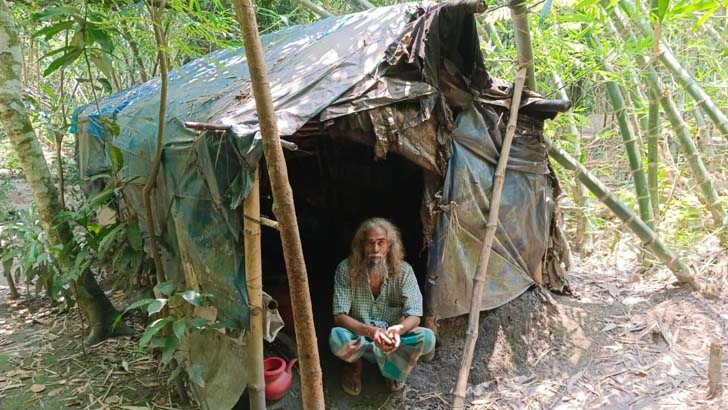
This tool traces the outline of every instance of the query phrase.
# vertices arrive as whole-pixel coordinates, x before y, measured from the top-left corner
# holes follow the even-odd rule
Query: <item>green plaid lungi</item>
[[[342,327],[334,327],[330,333],[329,344],[332,351],[336,356],[345,361],[351,363],[363,358],[372,363],[376,363],[384,377],[400,381],[404,381],[412,370],[420,356],[430,353],[435,348],[435,335],[429,328],[417,327],[401,337],[400,346],[393,352],[386,354],[376,347],[371,339],[363,336],[359,336]]]

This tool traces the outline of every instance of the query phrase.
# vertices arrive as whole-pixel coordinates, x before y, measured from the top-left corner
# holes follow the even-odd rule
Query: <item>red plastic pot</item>
[[[283,397],[290,387],[292,379],[292,367],[298,359],[294,358],[287,364],[281,357],[272,357],[264,359],[265,398],[268,400],[278,400]]]

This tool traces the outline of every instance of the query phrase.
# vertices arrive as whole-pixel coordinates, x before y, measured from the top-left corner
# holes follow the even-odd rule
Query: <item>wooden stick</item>
[[[485,234],[479,260],[473,282],[473,290],[471,296],[470,310],[464,350],[462,359],[454,392],[453,409],[459,410],[464,408],[467,383],[478,333],[480,309],[486,273],[498,222],[498,216],[504,179],[512,140],[515,133],[519,107],[528,67],[523,65],[517,73],[515,86],[511,103],[510,114],[498,162],[494,176],[492,195]]]
[[[245,213],[244,218],[247,220],[254,223],[269,227],[276,230],[280,231],[280,226],[278,222],[271,219],[260,216],[259,218],[256,218],[250,215],[246,214]]]
[[[249,219],[260,219],[260,203],[258,170],[255,170],[254,184],[243,204],[244,210],[244,255],[246,283],[248,298],[248,303],[250,314],[250,336],[247,344],[248,362],[243,364],[249,369],[249,380],[248,387],[250,391],[249,396],[250,408],[254,410],[262,410],[266,409],[265,394],[265,385],[263,369],[263,311],[262,278],[261,233],[260,225]]]
[[[713,340],[710,346],[710,352],[708,368],[708,387],[709,385],[708,399],[712,399],[722,395],[724,388],[722,382],[721,364],[722,352],[722,346],[720,342]]]
[[[202,131],[227,131],[232,127],[229,125],[213,123],[203,123],[199,122],[186,121],[184,124],[185,128]],[[279,139],[281,144],[283,148],[289,151],[298,151],[298,146],[294,143],[283,139]]]
[[[284,258],[287,270],[300,366],[303,405],[306,410],[321,409],[325,408],[320,362],[314,325],[308,279],[298,227],[292,191],[290,184],[275,115],[262,46],[258,33],[255,12],[251,0],[233,0],[233,4],[243,37],[263,145],[269,178],[274,201],[273,211],[279,224]]]
[[[320,17],[325,18],[334,16],[335,15],[325,9],[321,6],[317,4],[310,0],[299,0],[300,5],[310,10],[316,14]]]

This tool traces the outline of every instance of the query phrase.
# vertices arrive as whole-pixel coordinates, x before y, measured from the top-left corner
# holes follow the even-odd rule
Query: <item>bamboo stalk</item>
[[[657,56],[663,64],[675,77],[695,101],[711,119],[720,130],[724,137],[728,140],[728,119],[716,105],[709,96],[683,67],[675,57],[669,47],[662,42],[659,42],[658,47]],[[632,16],[635,23],[645,37],[652,37],[653,34],[648,22],[641,18],[634,16],[634,9],[632,5],[624,0],[620,0],[619,3],[621,8],[628,14]]]
[[[473,288],[470,300],[470,311],[463,355],[454,391],[453,409],[463,409],[465,400],[466,388],[476,342],[478,335],[479,317],[486,272],[498,223],[498,215],[507,162],[513,137],[515,133],[521,96],[529,66],[522,66],[517,73],[510,110],[510,114],[497,166],[494,175],[492,195],[486,228],[479,260],[473,280]]]
[[[611,193],[609,189],[566,152],[552,143],[548,137],[544,137],[544,141],[547,147],[549,155],[557,161],[562,167],[576,172],[579,179],[592,193],[624,222],[643,242],[643,246],[653,252],[671,271],[680,283],[686,284],[699,291],[699,285],[687,266],[671,251],[651,228],[616,197]]]
[[[660,105],[666,114],[676,135],[678,141],[685,153],[695,181],[700,187],[705,206],[711,213],[715,226],[721,226],[726,214],[716,193],[709,175],[691,137],[689,130],[683,119],[682,114],[670,96],[663,91],[664,86],[656,70],[650,65],[650,60],[643,56],[636,55],[637,63],[645,69],[649,86],[659,97]],[[622,21],[616,10],[611,11],[612,22],[606,21],[607,27],[618,39],[622,39],[620,31],[625,32],[629,39],[634,40],[634,36],[628,33],[626,25]]]
[[[305,409],[324,409],[325,405],[323,392],[321,371],[306,269],[299,233],[293,198],[275,116],[262,46],[257,29],[257,24],[254,9],[250,0],[233,0],[233,5],[243,36],[258,118],[270,183],[274,201],[273,210],[280,227],[282,247],[287,271],[295,328],[295,332],[301,371],[302,398]]]
[[[243,204],[244,220],[244,251],[246,284],[248,296],[248,304],[250,312],[250,337],[248,341],[248,366],[251,381],[248,383],[250,407],[253,410],[261,410],[266,408],[265,395],[265,384],[263,370],[263,312],[262,279],[261,234],[260,225],[247,218],[260,219],[259,171],[255,171],[254,184]]]
[[[609,98],[617,119],[621,136],[626,150],[632,174],[639,208],[640,216],[651,228],[654,223],[654,219],[652,210],[647,182],[647,178],[644,170],[640,152],[636,144],[636,138],[631,132],[626,113],[627,108],[619,85],[613,81],[607,81],[606,85]],[[606,71],[613,72],[615,71],[606,60],[602,63]],[[601,47],[596,39],[592,38],[596,46],[601,50]]]
[[[583,186],[575,177],[572,189],[574,200],[576,206],[575,219],[576,230],[575,235],[575,247],[579,252],[583,251],[586,232],[586,219],[585,215],[586,209],[586,204]],[[581,154],[581,136],[576,126],[574,117],[572,112],[568,112],[568,132],[574,139],[574,150],[577,154]],[[570,100],[564,88],[563,81],[557,72],[552,72],[552,78],[560,98],[564,100]]]
[[[647,139],[648,175],[648,186],[650,195],[650,199],[656,223],[660,220],[658,180],[659,160],[659,97],[654,90],[649,90],[648,116]]]
[[[536,86],[534,62],[533,51],[531,41],[530,29],[528,23],[528,10],[526,6],[526,0],[511,0],[509,6],[514,28],[519,67],[527,67],[527,75],[525,87],[536,92]]]
[[[310,0],[299,0],[299,3],[301,6],[310,10],[315,14],[322,18],[331,17],[335,15],[328,11],[321,6],[314,2]]]

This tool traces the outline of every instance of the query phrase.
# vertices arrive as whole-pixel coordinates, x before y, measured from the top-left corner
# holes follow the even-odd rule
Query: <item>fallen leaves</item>
[[[30,388],[29,390],[34,393],[40,393],[46,390],[46,385],[42,384],[33,384]]]

